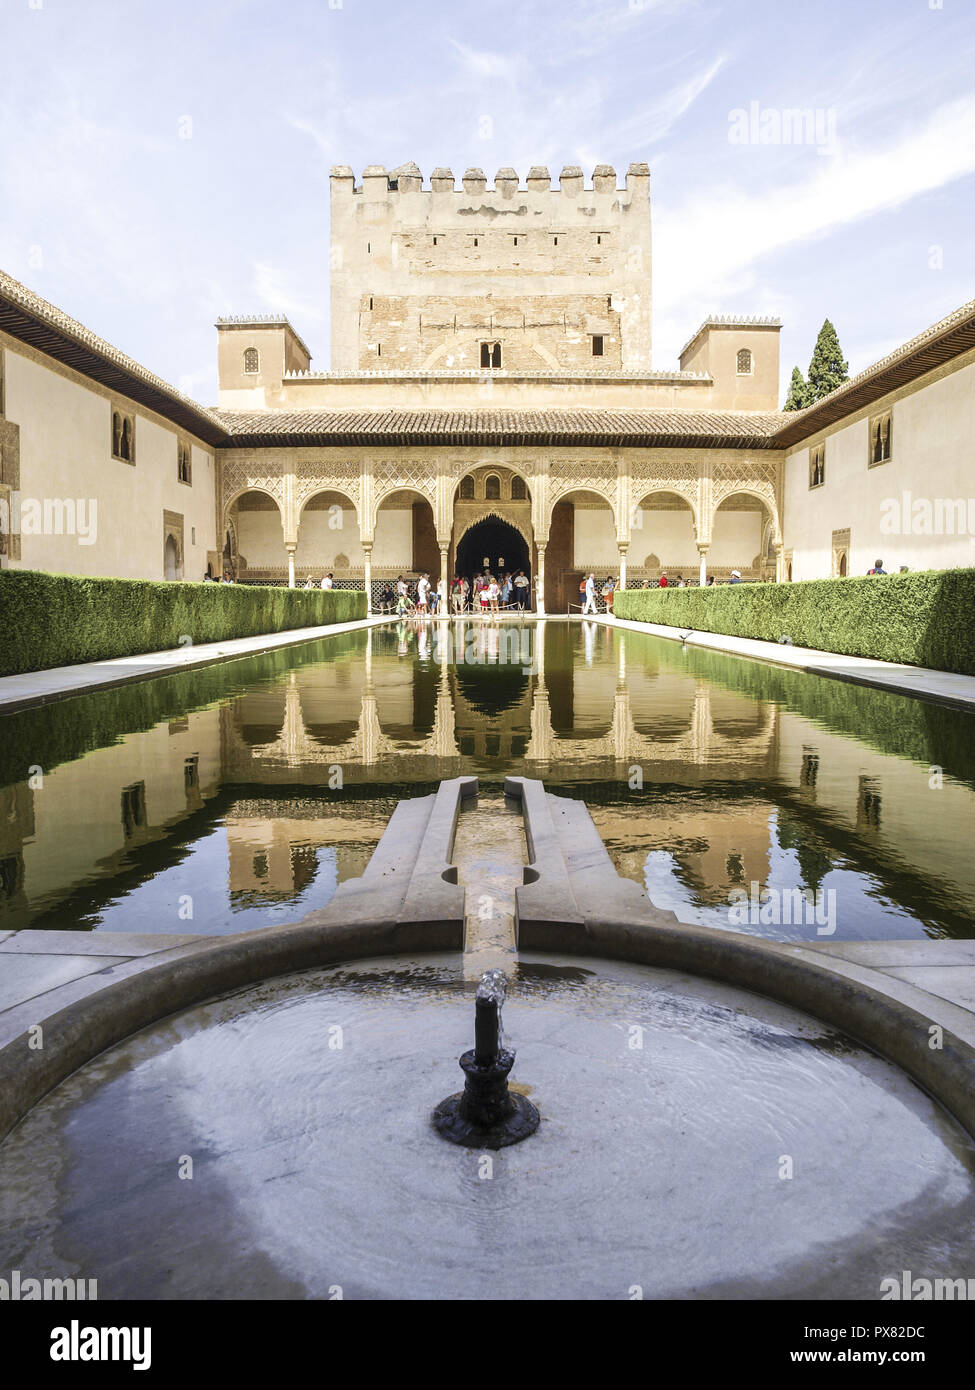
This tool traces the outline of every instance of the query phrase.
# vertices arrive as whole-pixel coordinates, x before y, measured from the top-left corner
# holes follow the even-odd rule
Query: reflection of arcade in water
[[[574,666],[569,660],[574,628],[542,622],[525,629],[475,621],[471,623],[401,625],[390,632],[372,631],[360,667],[333,666],[293,672],[283,685],[239,697],[227,708],[222,746],[224,774],[234,780],[321,782],[329,766],[342,766],[345,783],[434,782],[500,759],[504,767],[481,772],[529,771],[532,776],[556,775],[559,782],[617,780],[621,764],[640,762],[646,771],[666,764],[676,779],[692,768],[725,777],[768,775],[775,746],[776,707],[717,689],[701,678],[626,666],[624,640],[615,645],[610,630],[585,624],[586,664]],[[602,659],[616,647],[618,662],[593,661],[597,641]],[[394,643],[398,664],[388,661]],[[447,638],[438,642],[438,626]]]
[[[475,622],[403,623],[365,633],[343,646],[327,643],[272,676],[259,664],[237,693],[64,761],[44,775],[42,788],[20,780],[0,790],[0,928],[77,926],[166,932],[238,930],[291,919],[326,903],[338,882],[361,873],[399,797],[424,793],[441,779],[475,772],[489,788],[510,772],[543,778],[549,787],[584,797],[620,871],[651,887],[650,867],[662,858],[694,907],[720,909],[734,887],[765,886],[784,872],[814,891],[840,862],[864,876],[857,891],[893,902],[898,936],[918,935],[921,925],[966,936],[975,912],[975,872],[958,838],[973,812],[972,788],[950,778],[932,801],[926,761],[888,754],[773,700],[747,694],[747,666],[727,660],[720,672],[676,646],[588,624]]]

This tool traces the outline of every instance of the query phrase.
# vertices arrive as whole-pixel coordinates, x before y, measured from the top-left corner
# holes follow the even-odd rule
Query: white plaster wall
[[[413,555],[412,511],[408,509],[381,509],[377,514],[372,561],[373,568],[394,568],[405,572],[411,568]]]
[[[332,567],[337,554],[345,554],[351,567],[361,567],[364,563],[364,554],[361,547],[359,527],[354,509],[339,508],[334,512],[327,509],[306,510],[302,513],[299,526],[296,559],[298,569],[305,565]]]
[[[22,535],[20,567],[66,573],[152,579],[163,579],[163,513],[166,509],[184,516],[184,576],[201,580],[215,535],[214,463],[212,453],[197,443],[192,450],[192,485],[181,484],[177,477],[177,429],[152,419],[121,397],[114,398],[136,415],[136,464],[115,461],[111,455],[111,402],[109,398],[5,344],[6,416],[20,427],[21,499],[85,499],[97,518],[94,544],[81,545],[77,535]]]
[[[576,508],[574,515],[574,563],[576,567],[594,566],[615,572],[619,566],[619,557],[613,513],[609,508]]]
[[[975,564],[975,545],[967,534],[916,534],[911,526],[913,504],[925,500],[933,506],[938,499],[973,499],[970,509],[975,522],[975,483],[972,478],[972,441],[975,436],[975,361],[892,402],[893,446],[890,462],[868,467],[869,417],[864,417],[826,437],[826,475],[822,487],[808,488],[809,447],[794,450],[786,459],[784,535],[785,548],[792,551],[794,580],[829,577],[832,567],[832,531],[851,529],[851,574],[865,574],[879,556],[889,572],[905,564],[913,571]],[[888,529],[891,512],[883,504],[894,499],[899,503],[898,527]],[[870,413],[880,413],[882,401]]]
[[[287,561],[280,512],[276,508],[269,510],[239,512],[237,519],[237,534],[238,552],[247,562],[248,567],[262,569],[272,567],[287,567]]]
[[[739,568],[749,567],[760,552],[765,513],[757,511],[735,511],[729,508],[719,508],[714,517],[712,527],[712,541],[707,556],[709,566]]]
[[[636,510],[631,528],[631,540],[627,560],[634,566],[643,568],[649,555],[655,555],[664,569],[684,566],[690,574],[696,574],[698,563],[693,517],[689,508],[678,510],[665,510],[640,507]]]

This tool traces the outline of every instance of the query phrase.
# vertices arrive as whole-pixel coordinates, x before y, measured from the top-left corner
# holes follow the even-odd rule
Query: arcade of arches
[[[712,574],[719,582],[736,569],[745,579],[786,579],[781,532],[781,465],[772,457],[721,450],[687,450],[655,460],[652,450],[606,450],[603,457],[540,458],[541,450],[498,448],[499,462],[464,461],[427,448],[408,461],[380,460],[359,449],[360,458],[311,459],[312,450],[273,450],[275,458],[222,460],[219,484],[222,513],[223,567],[244,583],[317,584],[328,573],[337,587],[369,588],[374,600],[395,577],[472,575],[486,568],[501,572],[524,569],[532,581],[533,606],[539,611],[566,612],[578,603],[579,584],[590,570],[634,587],[667,573],[671,582],[703,583]]]

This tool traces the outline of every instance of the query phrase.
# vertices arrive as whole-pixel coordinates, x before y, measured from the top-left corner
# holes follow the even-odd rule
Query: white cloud
[[[747,190],[735,186],[710,187],[656,220],[654,269],[658,287],[657,304],[668,324],[667,346],[677,346],[670,337],[670,322],[706,301],[710,310],[720,309],[723,297],[741,290],[762,258],[785,248],[815,238],[936,189],[975,171],[975,96],[967,96],[938,108],[926,121],[911,128],[881,149],[866,150],[842,143],[834,156],[819,157],[809,152],[816,170],[803,181],[770,189],[764,181]],[[762,160],[766,147],[730,146],[724,161]]]
[[[322,310],[298,298],[287,288],[285,272],[265,262],[254,262],[253,266],[255,290],[259,300],[270,311],[284,313],[293,319],[319,321],[322,317]]]

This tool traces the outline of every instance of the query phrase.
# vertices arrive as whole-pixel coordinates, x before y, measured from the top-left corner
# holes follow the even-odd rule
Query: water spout
[[[509,1091],[507,1078],[514,1062],[515,1052],[505,1047],[501,1019],[501,1007],[505,999],[506,983],[504,972],[496,969],[483,974],[475,999],[475,1046],[459,1059],[466,1078],[464,1091],[448,1097],[434,1111],[432,1121],[438,1132],[452,1143],[469,1147],[497,1149],[519,1142],[536,1131],[540,1121],[539,1111],[524,1096]]]

